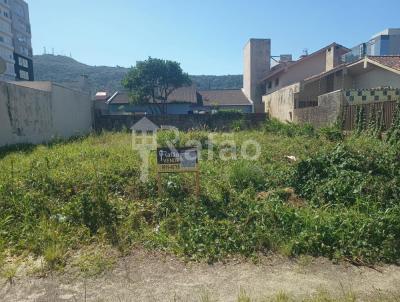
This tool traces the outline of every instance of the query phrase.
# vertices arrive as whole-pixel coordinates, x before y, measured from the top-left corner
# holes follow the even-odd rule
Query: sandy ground
[[[361,300],[383,294],[400,292],[400,267],[394,266],[384,266],[374,269],[363,267],[356,267],[349,264],[335,264],[325,259],[312,259],[305,263],[276,256],[263,258],[257,263],[239,261],[213,265],[194,263],[186,263],[169,256],[140,251],[136,251],[130,256],[119,260],[114,269],[100,277],[93,279],[74,278],[68,275],[39,278],[25,277],[16,279],[12,286],[3,280],[0,287],[0,301],[33,301],[37,302],[48,301],[205,301],[205,295],[217,301],[237,301],[238,295],[242,290],[255,299],[272,296],[281,291],[299,298],[303,298],[312,295],[321,290],[327,290],[336,295],[340,295],[345,291],[350,291],[360,296]]]

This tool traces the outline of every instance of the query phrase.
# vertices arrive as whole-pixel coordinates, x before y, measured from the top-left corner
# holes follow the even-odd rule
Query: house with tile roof
[[[281,89],[263,97],[266,110],[270,115],[283,121],[296,122],[306,122],[311,123],[317,126],[322,126],[336,122],[341,109],[344,105],[359,104],[364,104],[372,102],[400,101],[400,56],[367,56],[354,62],[340,64],[333,68],[312,76],[306,78],[299,82]]]
[[[170,115],[179,114],[189,114],[210,113],[222,110],[233,110],[240,111],[244,113],[253,113],[253,105],[241,89],[213,90],[199,90],[194,86],[177,88],[169,97],[165,105],[165,112]],[[104,97],[104,93],[97,93],[94,101],[96,109],[104,115],[130,115],[134,114],[139,115],[159,115],[163,113],[160,103],[151,101],[146,104],[134,104],[131,99],[128,91],[118,91],[113,94]]]
[[[201,97],[203,107],[208,111],[213,110],[235,110],[240,111],[244,113],[253,113],[253,104],[244,93],[243,89],[222,89],[220,90],[199,90],[198,92]]]
[[[291,55],[273,56],[271,50],[271,39],[250,39],[244,49],[244,63],[243,88],[244,94],[253,102],[256,113],[262,110],[278,120],[292,122],[305,120],[296,116],[301,108],[317,107],[321,105],[321,99],[329,102],[334,113],[328,118],[323,113],[323,117],[318,117],[319,125],[325,121],[332,121],[342,101],[341,95],[344,95],[344,102],[353,103],[360,100],[365,102],[372,101],[383,101],[396,98],[400,86],[399,77],[400,56],[399,30],[390,29],[379,34],[380,40],[367,52],[359,52],[358,57],[354,55],[354,49],[349,49],[335,42],[310,54],[306,52],[297,60],[292,60]],[[347,60],[350,53],[352,60]],[[379,55],[369,55],[372,53],[379,53]],[[328,93],[330,97],[325,97]]]

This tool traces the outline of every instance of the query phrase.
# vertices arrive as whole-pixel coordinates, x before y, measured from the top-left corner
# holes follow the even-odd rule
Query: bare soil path
[[[365,267],[356,267],[349,264],[335,264],[325,259],[310,259],[306,261],[292,260],[275,256],[263,258],[256,264],[251,262],[241,261],[213,265],[194,263],[185,263],[173,257],[159,254],[140,251],[136,251],[130,256],[119,260],[113,270],[106,273],[102,276],[92,279],[74,278],[67,274],[43,278],[24,277],[16,279],[12,286],[2,279],[0,289],[0,300],[9,302],[18,301],[40,302],[49,301],[236,301],[239,293],[244,291],[256,301],[272,296],[282,291],[294,297],[305,298],[320,290],[327,290],[335,295],[339,295],[345,291],[350,291],[356,294],[362,300],[370,300],[379,295],[391,293],[399,294],[400,286],[400,266],[385,266],[379,267],[379,271]]]

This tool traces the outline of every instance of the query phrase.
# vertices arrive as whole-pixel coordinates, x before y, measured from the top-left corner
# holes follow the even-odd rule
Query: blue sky
[[[72,55],[75,60],[92,65],[123,66],[128,67],[149,56],[174,60],[180,62],[184,70],[192,74],[240,74],[243,68],[242,49],[249,38],[272,38],[272,54],[291,53],[297,58],[306,47],[311,53],[335,41],[349,47],[367,40],[374,34],[388,27],[400,27],[400,0],[365,1],[291,0],[280,1],[258,0],[76,0],[27,0],[30,6],[30,13],[33,36],[34,54],[42,54],[44,46],[50,54],[53,47],[56,54]]]

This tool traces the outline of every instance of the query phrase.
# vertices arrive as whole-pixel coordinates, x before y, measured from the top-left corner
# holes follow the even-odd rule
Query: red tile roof
[[[368,56],[368,60],[369,59],[378,63],[386,66],[393,69],[400,71],[400,56]]]

